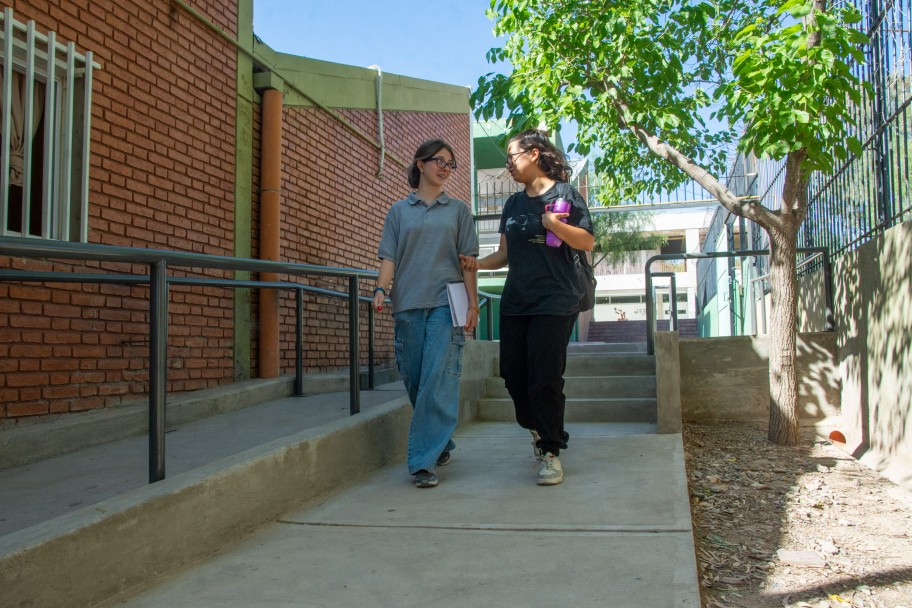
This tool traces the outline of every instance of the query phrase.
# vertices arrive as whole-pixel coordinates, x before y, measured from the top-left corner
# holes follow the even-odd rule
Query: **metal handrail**
[[[493,301],[502,299],[500,294],[494,294],[478,290],[477,294],[483,298],[479,301],[479,309],[485,311],[485,316],[487,328],[487,333],[488,341],[493,341],[493,330],[494,326],[493,319]]]
[[[653,279],[658,273],[653,273],[651,269],[652,262],[661,260],[690,259],[726,258],[737,257],[753,257],[769,255],[769,249],[756,250],[732,251],[697,253],[664,254],[654,255],[646,261],[645,276],[646,285],[647,355],[654,355],[655,344],[656,319],[654,298]],[[826,310],[826,331],[835,331],[831,262],[828,250],[823,247],[796,248],[796,253],[811,253],[823,256],[824,283]]]
[[[671,321],[670,326],[673,331],[678,330],[677,296],[676,279],[676,273],[663,271],[661,272],[655,272],[650,275],[654,278],[670,278],[670,307]],[[654,301],[655,295],[655,287],[653,284],[652,291],[652,298]],[[649,298],[647,295],[647,308],[649,305]]]
[[[748,291],[752,309],[753,331],[756,335],[759,329],[758,324],[758,317],[756,310],[757,299],[760,300],[761,313],[759,317],[763,319],[763,334],[767,333],[766,310],[764,291],[761,287],[760,298],[755,298],[755,283],[766,280],[771,277],[771,273],[767,273],[754,278],[749,281],[749,287]],[[817,252],[803,260],[795,266],[797,271],[810,263],[817,258],[822,256],[823,252]]]
[[[74,283],[87,284],[92,283],[134,285],[148,285],[150,281],[149,276],[139,275],[27,271],[0,269],[0,281]],[[239,288],[267,288],[286,289],[337,298],[349,298],[347,293],[293,283],[278,281],[264,281],[233,279],[210,279],[186,277],[166,277],[169,285]],[[303,317],[302,311],[296,310],[296,327],[298,331],[296,353],[294,391],[293,396],[303,396],[303,353],[301,349],[303,327],[298,327]],[[375,346],[373,333],[374,327],[374,309],[369,307],[368,389],[374,389]],[[361,303],[371,303],[373,299],[366,296],[358,296]],[[358,413],[359,408],[350,406],[351,414]]]
[[[150,355],[149,404],[149,483],[164,479],[165,411],[167,395],[167,310],[169,284],[220,286],[232,288],[286,288],[296,290],[296,330],[297,336],[296,359],[300,370],[303,327],[303,291],[311,291],[333,297],[347,297],[349,301],[350,387],[350,410],[353,415],[360,411],[359,330],[358,302],[373,300],[358,295],[358,281],[360,277],[375,278],[379,273],[351,268],[335,268],[285,262],[270,261],[161,250],[39,240],[11,237],[0,237],[0,255],[11,257],[101,261],[149,265],[149,277],[138,275],[114,275],[3,270],[1,277],[6,280],[53,282],[114,282],[130,284],[148,283],[150,288]],[[200,279],[167,277],[168,267],[209,268],[236,271],[268,272],[298,276],[330,276],[350,279],[348,294],[285,282],[267,282],[233,279]],[[369,306],[370,382],[373,387],[373,308]],[[296,391],[301,389],[300,378],[296,378]]]

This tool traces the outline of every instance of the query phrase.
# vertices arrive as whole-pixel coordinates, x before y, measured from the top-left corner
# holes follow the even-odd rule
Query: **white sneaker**
[[[537,443],[541,438],[538,432],[533,429],[529,429],[532,439],[533,453],[534,457],[538,458],[540,453],[538,448]]]
[[[546,452],[539,455],[539,468],[537,484],[543,486],[556,485],[561,483],[563,479],[563,473],[561,464],[559,458],[552,453]]]

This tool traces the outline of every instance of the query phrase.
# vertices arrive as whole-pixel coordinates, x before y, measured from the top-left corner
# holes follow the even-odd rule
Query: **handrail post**
[[[653,277],[652,278],[651,267],[654,258],[651,258],[646,262],[645,269],[646,313],[646,355],[654,355],[654,339],[656,319],[654,308]]]
[[[299,288],[295,290],[296,301],[295,316],[296,337],[295,346],[295,369],[294,396],[298,397],[303,396],[303,293],[303,289]]]
[[[359,310],[358,277],[354,275],[349,278],[349,335],[350,357],[350,415],[360,413],[360,381],[359,358]]]
[[[671,302],[670,301],[671,315],[671,329],[678,332],[677,296],[676,289],[676,280],[675,273],[672,271],[670,278],[670,284],[671,292],[670,296]]]
[[[822,247],[824,267],[824,285],[826,313],[825,321],[826,325],[826,331],[831,332],[835,331],[835,312],[831,263],[828,249]]]
[[[488,338],[488,341],[494,341],[493,332],[494,327],[493,316],[493,299],[487,297],[486,318]]]
[[[160,260],[150,265],[150,314],[149,411],[149,482],[153,483],[165,479],[165,434],[167,383],[167,333],[168,305],[167,261]]]
[[[374,371],[375,363],[375,314],[372,302],[368,306],[368,338],[369,342],[368,349],[368,389],[373,390],[375,387],[375,375]]]

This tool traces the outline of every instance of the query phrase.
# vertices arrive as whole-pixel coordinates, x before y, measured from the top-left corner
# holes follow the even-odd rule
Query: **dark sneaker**
[[[562,467],[558,457],[552,453],[548,452],[544,452],[539,457],[539,469],[537,483],[538,485],[547,486],[560,484],[563,479]]]
[[[448,450],[441,453],[436,462],[436,466],[444,466],[448,464],[451,460],[451,454]]]
[[[419,470],[415,477],[415,486],[421,488],[425,488],[436,487],[439,483],[435,473],[425,470]]]

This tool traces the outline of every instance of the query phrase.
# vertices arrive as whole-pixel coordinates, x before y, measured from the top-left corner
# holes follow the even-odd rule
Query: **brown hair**
[[[562,182],[570,182],[571,169],[566,155],[555,146],[549,139],[548,132],[541,130],[528,130],[520,133],[511,138],[510,142],[518,142],[520,148],[525,152],[535,149],[539,150],[539,157],[537,163],[538,167],[551,179]]]
[[[442,149],[446,149],[453,156],[453,160],[456,160],[454,149],[448,143],[441,139],[433,139],[426,141],[419,146],[414,155],[413,160],[407,168],[408,183],[410,187],[415,188],[419,187],[420,177],[420,171],[417,166],[417,161],[426,161],[437,154]]]

